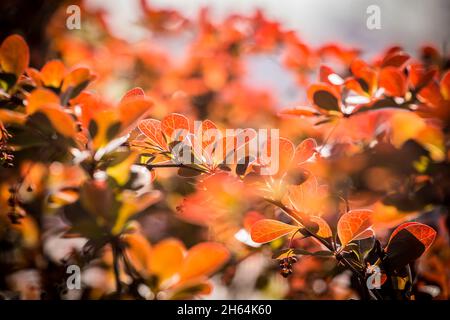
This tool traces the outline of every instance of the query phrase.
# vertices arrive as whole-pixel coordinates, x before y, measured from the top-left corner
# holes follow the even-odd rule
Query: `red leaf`
[[[131,89],[125,93],[121,100],[121,102],[123,102],[128,99],[130,98],[139,97],[144,97],[145,95],[145,93],[142,88],[138,87]]]
[[[442,78],[441,82],[440,83],[440,91],[442,95],[445,100],[450,100],[450,71],[447,71]]]
[[[162,131],[168,139],[170,141],[183,141],[183,140],[189,132],[189,128],[190,128],[188,119],[184,115],[174,113],[167,116],[163,119],[161,123],[161,127]]]
[[[295,156],[294,158],[295,164],[300,164],[306,161],[312,157],[316,151],[317,145],[316,141],[312,138],[308,138],[301,142],[297,147],[295,151]]]
[[[365,62],[359,59],[357,59],[352,62],[351,67],[352,74],[356,77],[356,81],[360,84],[359,86],[364,92],[370,96],[373,95],[376,89],[377,79],[377,73]],[[353,87],[359,87],[355,84],[352,84]],[[361,92],[355,90],[356,92],[361,93]]]
[[[417,90],[421,89],[429,84],[432,79],[433,81],[433,79],[437,72],[437,68],[433,67],[428,70],[426,70],[424,66],[421,64],[411,64],[409,70],[409,75],[408,79],[409,79],[411,85]]]
[[[386,93],[390,96],[397,97],[402,97],[405,95],[407,88],[407,84],[406,79],[403,73],[396,68],[392,67],[388,67],[381,70],[379,76],[379,86],[385,89]]]
[[[403,52],[399,51],[396,51],[390,54],[389,54],[383,59],[381,67],[383,68],[388,67],[394,67],[399,69],[403,69],[410,58],[411,57],[407,54]]]
[[[391,235],[387,248],[391,242],[401,230],[407,230],[413,235],[425,246],[426,251],[431,245],[433,243],[436,236],[436,231],[432,228],[427,225],[421,223],[415,222],[408,222],[404,223],[397,227]]]

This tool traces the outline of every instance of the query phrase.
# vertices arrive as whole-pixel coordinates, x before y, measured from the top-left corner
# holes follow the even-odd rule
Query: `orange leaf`
[[[80,95],[70,101],[71,105],[75,107],[74,112],[81,121],[83,127],[88,128],[90,121],[97,117],[101,112],[106,110],[110,108],[110,106],[101,101],[99,97],[87,91],[83,91]]]
[[[406,94],[407,86],[406,78],[403,73],[396,68],[392,67],[386,67],[380,71],[379,78],[379,86],[384,88],[387,94],[394,97],[402,97]]]
[[[24,124],[26,120],[26,115],[20,112],[17,112],[12,110],[4,109],[0,109],[0,128],[2,128],[2,123],[5,124],[12,124],[10,123],[17,124]],[[1,136],[1,130],[0,132],[0,138]]]
[[[264,215],[257,211],[250,211],[246,213],[244,217],[243,222],[244,229],[245,229],[248,231],[250,231],[252,226],[258,221],[264,219]]]
[[[428,129],[425,120],[416,113],[401,110],[394,113],[390,119],[391,129],[391,141],[393,145],[397,147],[401,147],[407,140],[417,138],[422,131]]]
[[[368,229],[372,226],[372,218],[373,212],[370,210],[359,209],[361,210],[352,210],[346,213],[340,218],[338,222],[337,229],[338,235],[343,248],[350,242],[358,238]]]
[[[136,96],[133,98],[128,98],[124,100],[119,104],[119,108],[121,127],[121,135],[127,132],[136,126],[138,121],[145,117],[148,113],[153,105],[153,102],[147,99],[140,96]]]
[[[209,120],[205,120],[202,122],[201,129],[201,134],[202,134],[201,138],[202,144],[202,148],[213,147],[218,137],[218,135],[217,137],[218,129],[214,122],[213,122]]]
[[[141,121],[140,120],[138,127],[141,132],[149,139],[152,144],[152,145],[157,146],[164,150],[167,149],[167,145],[161,130],[161,121],[154,119],[145,119]]]
[[[150,273],[158,276],[159,281],[163,281],[169,278],[179,271],[183,262],[186,251],[184,244],[180,241],[176,239],[171,238],[163,240],[157,244],[153,247],[149,267],[149,271]]]
[[[11,35],[4,40],[1,45],[0,50],[0,65],[3,71],[7,73],[11,73],[15,74],[17,78],[22,74],[27,67],[29,63],[29,50],[28,46],[25,41],[21,36],[17,35]]]
[[[316,141],[312,138],[308,138],[301,142],[297,147],[295,151],[295,159],[294,157],[295,164],[300,164],[306,161],[312,157],[316,151],[317,145]]]
[[[274,161],[278,161],[279,165],[278,171],[278,175],[281,175],[285,173],[289,168],[291,166],[292,160],[294,156],[295,148],[292,142],[288,139],[283,138],[279,138],[278,157],[274,159],[276,160]]]
[[[324,110],[331,111],[340,111],[340,102],[341,98],[339,92],[333,87],[329,85],[323,84],[313,84],[308,88],[307,92],[308,100],[315,105],[320,108]]]
[[[320,237],[324,238],[328,238],[332,237],[332,233],[331,229],[329,225],[323,218],[316,216],[312,216],[308,219],[312,222],[316,223],[318,226],[319,227],[317,232],[315,234]]]
[[[174,113],[167,116],[162,120],[161,125],[162,130],[165,135],[169,141],[183,141],[183,140],[189,132],[189,121],[184,115]]]
[[[142,88],[138,87],[136,87],[126,92],[124,96],[122,98],[120,102],[124,102],[127,99],[131,98],[136,97],[136,96],[141,97],[145,96],[145,93]]]
[[[298,227],[287,224],[276,220],[268,219],[264,219],[258,221],[254,223],[251,229],[251,236],[253,241],[259,243],[264,243],[269,242],[281,237],[298,230]]]
[[[26,112],[27,114],[31,114],[35,112],[42,106],[48,104],[59,104],[60,101],[58,96],[50,90],[46,89],[40,89],[40,88],[31,92],[27,99]]]
[[[318,113],[316,109],[306,106],[299,106],[294,108],[282,110],[283,111],[279,112],[280,115],[297,116],[303,116],[308,117],[318,115]]]
[[[124,234],[123,237],[124,240],[127,245],[126,253],[128,258],[136,270],[145,277],[149,275],[150,265],[150,261],[152,250],[151,246],[147,239],[142,235],[138,233],[133,233],[131,234]]]
[[[229,260],[230,254],[227,248],[222,244],[211,242],[205,242],[193,246],[188,252],[181,269],[180,274],[180,282],[204,276],[208,276],[218,270],[225,263]]]
[[[65,68],[62,62],[58,60],[54,60],[47,62],[41,70],[41,79],[45,86],[57,88],[59,88],[64,77],[65,72]]]
[[[440,84],[440,91],[442,95],[445,100],[450,100],[450,71],[447,71],[442,78]]]
[[[64,136],[69,137],[74,137],[76,133],[76,125],[74,119],[70,115],[65,112],[57,105],[51,104],[46,104],[48,105],[41,106],[38,111],[44,113],[52,124],[55,130]]]
[[[61,90],[63,92],[65,92],[70,89],[73,89],[85,83],[87,85],[88,82],[93,80],[95,78],[94,77],[87,68],[78,68],[72,71],[64,78]]]
[[[42,86],[42,82],[41,75],[39,71],[33,68],[29,68],[31,67],[27,68],[26,69],[25,71],[29,77],[33,80],[36,86]]]
[[[370,96],[373,94],[376,89],[377,75],[376,71],[371,68],[367,63],[359,59],[355,59],[351,65],[351,70],[353,75],[357,78],[352,85],[352,89],[361,94],[364,93]],[[357,90],[358,86],[362,91]],[[345,84],[348,85],[348,83]]]

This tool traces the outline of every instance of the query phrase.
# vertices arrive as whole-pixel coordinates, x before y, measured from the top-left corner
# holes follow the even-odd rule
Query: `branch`
[[[202,173],[206,173],[206,171],[200,168],[192,166],[186,165],[182,163],[176,164],[178,163],[168,163],[164,164],[140,164],[142,165],[146,167],[146,168],[150,170],[160,168],[184,168],[189,169]]]
[[[119,246],[119,244],[115,239],[111,241],[111,242],[113,258],[113,267],[116,285],[116,292],[120,295],[122,291],[122,285],[120,279],[120,273],[119,262],[121,250]]]

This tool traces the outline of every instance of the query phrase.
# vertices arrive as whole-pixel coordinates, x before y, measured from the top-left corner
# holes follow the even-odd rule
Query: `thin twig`
[[[122,291],[122,285],[120,279],[120,270],[119,265],[120,253],[121,251],[119,245],[115,239],[111,243],[112,248],[113,260],[113,267],[116,285],[116,291],[119,295]]]

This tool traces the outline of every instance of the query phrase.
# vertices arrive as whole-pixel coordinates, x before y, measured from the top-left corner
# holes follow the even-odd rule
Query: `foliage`
[[[450,77],[448,57],[431,46],[421,48],[421,58],[414,58],[398,47],[390,48],[371,61],[363,61],[359,50],[332,43],[314,49],[296,34],[258,12],[253,16],[234,15],[214,24],[204,9],[196,20],[186,19],[179,12],[155,9],[142,0],[144,15],[140,23],[152,32],[151,41],[135,44],[116,38],[104,23],[102,12],[86,11],[92,33],[70,33],[58,26],[64,16],[63,10],[50,21],[48,33],[60,60],[49,59],[41,68],[31,68],[28,44],[16,33],[3,40],[0,49],[0,193],[1,291],[5,298],[67,298],[63,288],[68,264],[81,265],[83,272],[83,287],[74,298],[185,299],[210,294],[214,286],[226,286],[232,291],[241,266],[258,254],[268,265],[255,267],[255,290],[265,291],[279,283],[276,267],[289,286],[277,298],[341,299],[356,297],[363,299],[393,299],[448,298],[450,251],[448,243],[450,188],[449,181]],[[246,59],[259,55],[276,55],[285,70],[295,77],[299,91],[304,90],[306,102],[294,107],[278,109],[275,94],[250,85],[246,79]],[[174,62],[169,53],[158,47],[158,38],[170,39],[185,36],[186,30],[194,34],[182,62]],[[256,133],[258,128],[280,128],[280,137],[270,136],[261,144]],[[29,285],[29,279],[15,277],[21,270],[36,270],[39,285]],[[269,153],[247,155],[255,141]],[[380,287],[367,286],[374,275],[380,277]],[[268,174],[262,173],[276,161],[279,170]],[[111,98],[110,90],[124,92],[123,96]],[[347,285],[338,284],[339,277],[350,277]],[[273,141],[279,146],[279,153],[269,147]],[[95,271],[102,280],[93,281]],[[226,128],[243,128],[230,133]],[[276,263],[267,262],[270,254]]]

